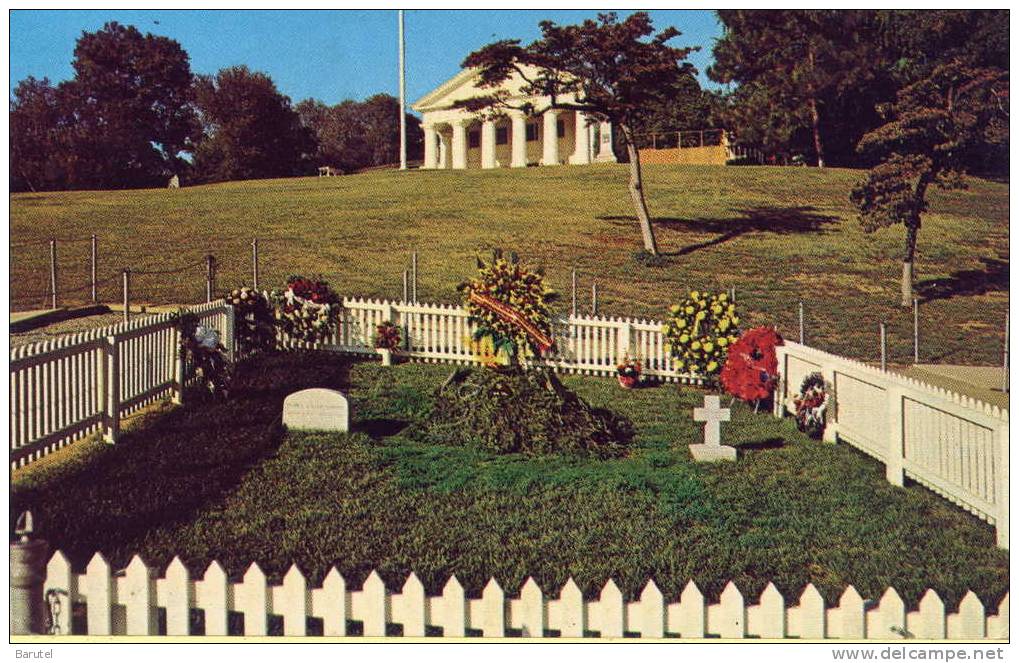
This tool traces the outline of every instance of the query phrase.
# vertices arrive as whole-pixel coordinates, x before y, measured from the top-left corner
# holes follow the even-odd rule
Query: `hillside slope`
[[[99,235],[101,294],[105,301],[119,301],[119,269],[168,271],[187,266],[181,273],[133,275],[133,299],[155,303],[187,303],[204,297],[204,255],[216,255],[220,289],[251,281],[251,240],[259,238],[262,286],[280,285],[290,273],[323,274],[344,294],[398,298],[411,250],[419,251],[419,300],[453,301],[455,285],[473,270],[475,253],[497,246],[515,250],[528,262],[543,265],[569,308],[570,268],[578,269],[583,308],[588,308],[591,283],[598,282],[600,313],[657,318],[685,289],[736,289],[748,323],[774,323],[789,336],[796,332],[797,302],[805,302],[808,343],[861,358],[878,356],[878,322],[889,322],[892,359],[904,362],[912,359],[912,313],[896,306],[903,233],[899,228],[863,234],[847,196],[862,172],[770,167],[650,166],[645,169],[649,204],[665,260],[651,267],[633,260],[641,242],[625,186],[625,165],[486,171],[382,171],[347,177],[249,181],[171,190],[23,194],[11,195],[12,299],[15,308],[39,307],[48,288],[48,237],[77,239],[59,244],[60,289],[81,289],[64,300],[87,297],[89,234]],[[1008,296],[1008,186],[974,179],[968,191],[935,192],[919,238],[917,272],[921,311],[921,360],[995,363],[999,361]]]

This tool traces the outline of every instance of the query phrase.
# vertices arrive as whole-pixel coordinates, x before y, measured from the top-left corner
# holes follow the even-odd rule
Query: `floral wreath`
[[[794,397],[795,417],[798,429],[814,439],[821,439],[826,423],[826,413],[830,400],[825,381],[821,373],[815,372],[806,376],[801,384],[799,396]]]
[[[757,404],[770,398],[778,381],[778,363],[775,347],[783,344],[783,338],[771,327],[758,327],[744,332],[735,343],[729,346],[727,359],[720,374],[720,381],[726,392],[746,402],[753,402]]]

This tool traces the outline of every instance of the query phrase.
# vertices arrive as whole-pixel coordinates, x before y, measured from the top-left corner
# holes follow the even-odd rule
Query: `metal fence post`
[[[914,298],[913,303],[913,309],[914,343],[913,341],[914,349],[914,364],[919,363],[919,321],[918,302],[918,298]]]
[[[1006,313],[1005,330],[1005,338],[1003,356],[1003,370],[1002,391],[1005,393],[1009,393],[1009,315]]]
[[[97,274],[98,252],[98,240],[96,234],[91,234],[91,299],[93,304],[98,304],[98,288]]]
[[[254,238],[252,241],[252,286],[255,291],[258,291],[259,283],[259,262],[258,243],[258,239]]]
[[[408,270],[404,269],[403,272],[403,293],[402,302],[408,302],[409,292],[409,277]]]
[[[412,255],[412,288],[411,293],[413,302],[417,304],[417,294],[418,272],[418,255],[416,251]]]
[[[212,255],[207,255],[206,260],[206,303],[212,302],[214,290],[214,271],[215,267],[214,263],[215,259]]]
[[[32,516],[30,512],[23,512],[18,520],[15,533],[20,537],[9,545],[10,567],[10,635],[46,634],[46,620],[45,599],[43,591],[46,574],[46,567],[49,547],[46,541],[30,538],[33,531]]]
[[[577,308],[577,275],[575,267],[572,271],[572,316],[576,317],[578,309]]]
[[[130,319],[130,270],[126,268],[122,270],[122,292],[123,318],[124,322],[128,322]]]
[[[799,308],[798,306],[799,316],[799,343],[804,346],[805,343],[805,337],[804,314],[804,307],[802,302],[799,302]]]
[[[58,305],[57,286],[57,243],[56,239],[50,239],[50,275],[51,297],[51,308],[55,309]]]
[[[882,322],[880,325],[880,354],[881,370],[884,371],[887,369],[887,338],[886,323]]]

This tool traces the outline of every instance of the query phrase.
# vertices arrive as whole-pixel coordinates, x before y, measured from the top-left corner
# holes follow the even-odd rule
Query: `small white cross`
[[[720,397],[716,395],[709,395],[704,397],[704,407],[694,408],[694,421],[705,422],[704,435],[704,445],[711,447],[721,447],[720,432],[720,422],[730,421],[730,409],[720,407]]]

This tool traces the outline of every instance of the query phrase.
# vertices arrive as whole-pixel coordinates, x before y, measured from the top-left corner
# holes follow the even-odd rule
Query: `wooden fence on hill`
[[[351,621],[359,622],[362,635],[379,637],[394,634],[389,625],[397,625],[402,636],[478,636],[495,639],[513,634],[525,637],[557,636],[564,638],[722,638],[890,640],[903,638],[980,640],[1008,638],[1009,596],[1005,596],[991,615],[973,592],[967,593],[953,613],[948,611],[939,595],[928,589],[915,610],[908,610],[899,594],[890,587],[876,600],[866,600],[851,585],[842,592],[838,605],[828,606],[815,586],[808,585],[793,604],[770,583],[753,604],[730,581],[715,603],[710,603],[691,580],[677,597],[668,600],[651,579],[635,601],[628,601],[610,578],[595,599],[586,599],[571,578],[554,597],[547,597],[530,577],[513,597],[492,578],[477,598],[470,598],[454,575],[439,595],[429,596],[413,572],[397,592],[390,591],[374,570],[359,589],[350,588],[334,567],[318,587],[310,587],[299,569],[293,565],[279,585],[270,585],[256,563],[250,566],[240,582],[231,582],[219,563],[211,562],[201,579],[192,579],[183,563],[175,557],[161,578],[136,555],[124,571],[115,573],[102,555],[95,554],[84,573],[75,573],[64,555],[57,551],[48,563],[44,590],[60,603],[51,630],[56,634],[72,634],[73,605],[85,602],[85,633],[92,635],[259,636],[268,634],[270,620],[282,618],[282,636],[307,636],[311,617],[314,632],[326,636],[347,636]],[[195,623],[205,625],[196,633]]]

